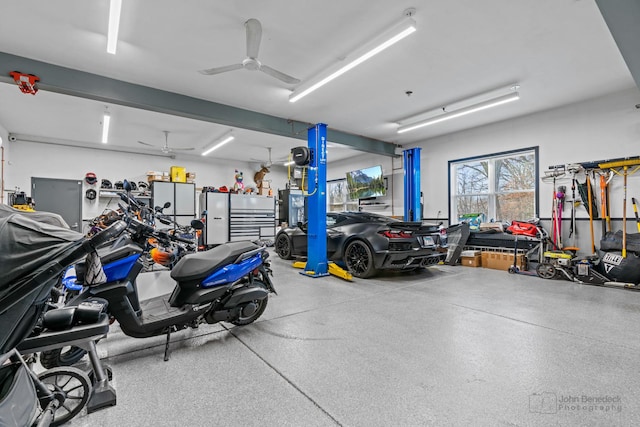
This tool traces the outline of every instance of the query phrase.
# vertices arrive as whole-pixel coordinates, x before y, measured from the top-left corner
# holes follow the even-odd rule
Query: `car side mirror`
[[[164,209],[166,209],[170,207],[171,205],[171,203],[169,202],[165,202],[163,206]]]
[[[132,187],[128,180],[125,179],[123,183],[123,188],[126,192],[130,192],[132,189]]]

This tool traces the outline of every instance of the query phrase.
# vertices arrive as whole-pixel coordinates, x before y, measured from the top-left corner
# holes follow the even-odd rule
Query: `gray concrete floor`
[[[173,334],[171,361],[163,362],[164,337],[136,339],[125,336],[116,326],[99,345],[99,352],[113,369],[118,405],[73,419],[71,426],[580,426],[640,426],[640,338],[640,292],[553,281],[481,268],[438,266],[410,274],[385,274],[374,279],[347,282],[334,277],[315,279],[304,277],[273,254],[274,282],[280,294],[271,297],[265,314],[255,324],[239,328],[226,324],[210,325]]]

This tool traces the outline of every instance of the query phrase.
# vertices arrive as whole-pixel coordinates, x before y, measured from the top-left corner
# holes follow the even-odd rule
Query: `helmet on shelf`
[[[143,181],[139,181],[137,185],[138,189],[138,190],[143,191],[147,190],[149,187],[148,183],[147,183]]]
[[[96,176],[95,173],[91,172],[88,172],[85,176],[85,182],[90,185],[95,185],[98,181]]]
[[[113,187],[112,182],[106,179],[102,179],[101,184],[101,188],[104,189],[112,189]]]
[[[114,184],[114,188],[116,189],[120,189],[120,190],[124,189],[124,185],[122,181],[116,181]]]
[[[135,182],[133,181],[129,181],[131,188],[132,191],[136,191],[138,188]]]

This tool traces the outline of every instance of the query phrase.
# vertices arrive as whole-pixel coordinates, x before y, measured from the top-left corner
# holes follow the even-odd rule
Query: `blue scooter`
[[[270,278],[271,272],[267,249],[248,241],[232,242],[220,245],[208,251],[187,254],[176,263],[170,274],[176,285],[171,293],[139,302],[136,278],[143,268],[142,254],[144,250],[137,242],[141,236],[160,238],[179,238],[157,231],[152,227],[129,217],[126,235],[122,235],[113,246],[98,250],[107,282],[89,285],[86,277],[87,267],[83,262],[76,265],[76,285],[84,287],[80,293],[68,301],[67,306],[74,306],[97,297],[108,301],[108,313],[118,321],[123,332],[131,337],[142,338],[167,334],[164,361],[169,359],[170,333],[190,327],[197,328],[202,322],[211,324],[223,321],[238,325],[247,325],[259,318],[266,309],[269,293],[277,293]],[[49,367],[73,363],[83,356],[83,349],[73,348],[61,356],[61,349],[41,353],[41,363]]]

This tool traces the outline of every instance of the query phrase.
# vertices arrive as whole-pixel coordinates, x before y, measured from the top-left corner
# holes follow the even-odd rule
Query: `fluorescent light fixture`
[[[231,134],[231,130],[224,135],[222,137],[218,138],[209,146],[203,151],[201,155],[205,156],[236,138],[232,135]]]
[[[518,100],[520,98],[518,92],[513,92],[513,93],[505,95],[475,104],[434,117],[398,127],[397,133],[403,133],[427,126],[435,124],[455,118],[463,116],[497,106]]]
[[[101,142],[103,143],[107,143],[108,142],[108,138],[110,122],[110,115],[109,113],[105,113],[103,117],[103,123],[102,121],[103,126],[102,131],[102,138]]]
[[[289,97],[289,102],[295,102],[355,67],[416,31],[416,22],[409,17],[414,13],[409,13],[405,12],[405,16],[388,29],[384,30],[376,37],[364,45],[345,57],[346,65],[340,66],[343,62],[341,62],[329,68],[315,77],[302,83]]]
[[[111,54],[115,54],[117,45],[120,19],[121,9],[122,0],[110,0],[109,21],[108,27],[107,46],[107,52]]]

